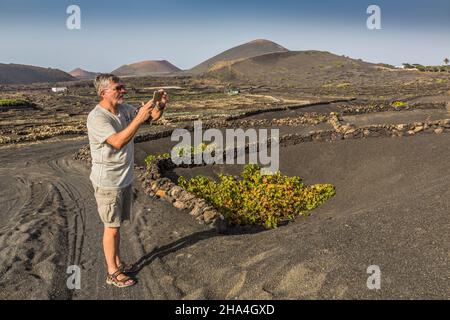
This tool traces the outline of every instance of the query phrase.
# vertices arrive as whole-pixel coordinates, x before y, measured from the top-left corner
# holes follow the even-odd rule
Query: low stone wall
[[[143,189],[146,194],[153,197],[157,197],[172,204],[176,208],[182,210],[188,210],[190,215],[194,217],[199,223],[209,225],[221,232],[225,231],[228,225],[224,217],[213,207],[207,204],[205,200],[197,197],[176,184],[164,176],[167,171],[172,170],[177,167],[170,159],[160,157],[152,161],[143,172],[139,179],[141,180]]]
[[[81,161],[83,161],[91,163],[92,161],[89,144],[82,147],[74,154],[73,159]]]
[[[300,115],[296,117],[290,117],[278,119],[256,119],[240,120],[228,122],[226,126],[235,128],[242,127],[253,127],[276,126],[297,126],[306,124],[315,125],[328,121],[329,117],[328,115],[321,114],[313,112],[308,112]]]
[[[72,125],[61,125],[53,127],[48,125],[38,126],[27,129],[22,131],[18,131],[15,129],[10,130],[10,134],[16,135],[13,137],[4,136],[0,135],[0,145],[5,144],[15,144],[25,142],[37,141],[44,140],[55,137],[63,135],[67,135],[71,134],[80,135],[86,133],[86,127],[82,122]]]
[[[382,104],[368,105],[370,106],[364,105],[342,106],[338,106],[338,107],[343,115],[355,115],[371,113],[377,112],[394,111],[416,110],[421,109],[446,109],[446,103],[415,103],[411,104],[407,104],[403,106],[395,107],[389,104]]]
[[[340,135],[344,139],[348,139],[385,136],[392,137],[411,136],[421,132],[440,134],[450,129],[450,119],[446,119],[431,121],[417,122],[406,124],[372,125],[358,128],[350,124],[342,124],[342,117],[336,113],[331,113],[330,116],[329,122],[333,127],[336,133]]]
[[[319,101],[317,102],[300,105],[288,105],[281,107],[268,108],[249,111],[241,114],[230,116],[225,119],[225,121],[229,121],[238,120],[251,116],[271,112],[279,111],[294,110],[313,106],[320,105],[336,103],[350,102],[356,100],[356,98],[352,98],[348,99],[340,99],[324,101]]]

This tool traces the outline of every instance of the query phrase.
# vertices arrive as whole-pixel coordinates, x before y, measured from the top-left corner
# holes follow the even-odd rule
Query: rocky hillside
[[[111,72],[118,76],[145,76],[160,75],[172,73],[180,71],[180,69],[169,62],[165,60],[157,61],[149,60],[122,66]]]
[[[258,39],[232,48],[221,53],[205,61],[200,64],[189,70],[190,73],[196,74],[200,74],[206,72],[210,69],[227,63],[228,62],[245,59],[270,53],[279,52],[288,52],[289,50],[271,41],[262,39]]]
[[[80,68],[78,68],[73,70],[69,73],[69,74],[78,79],[83,80],[87,80],[94,79],[98,74],[99,73],[87,71]]]
[[[48,83],[55,82],[72,81],[77,79],[65,72],[58,69],[38,67],[37,66],[14,64],[0,64],[0,84],[22,84],[41,83],[43,82]]]

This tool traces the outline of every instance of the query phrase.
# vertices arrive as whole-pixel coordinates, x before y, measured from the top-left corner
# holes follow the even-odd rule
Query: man
[[[90,178],[94,187],[96,200],[100,217],[104,224],[103,245],[108,273],[106,283],[121,287],[133,286],[136,282],[127,275],[136,271],[132,265],[126,265],[120,256],[120,227],[123,221],[130,220],[133,193],[132,188],[134,160],[134,144],[133,139],[139,127],[149,119],[156,121],[162,116],[162,110],[168,102],[167,94],[163,91],[161,101],[155,103],[151,100],[145,104],[138,110],[134,107],[123,103],[124,96],[126,92],[125,87],[119,78],[111,74],[101,74],[96,77],[94,84],[101,102],[88,114],[87,125],[92,161],[92,168]]]

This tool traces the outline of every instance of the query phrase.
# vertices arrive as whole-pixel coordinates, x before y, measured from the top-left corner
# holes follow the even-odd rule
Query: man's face
[[[103,90],[102,98],[112,103],[113,104],[118,104],[123,103],[124,99],[124,96],[127,92],[124,83],[120,82],[119,83],[111,82],[110,81],[110,85],[107,88]]]

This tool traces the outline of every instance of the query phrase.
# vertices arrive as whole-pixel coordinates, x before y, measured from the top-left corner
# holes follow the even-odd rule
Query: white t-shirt
[[[106,109],[98,105],[89,113],[87,120],[87,125],[90,148],[92,159],[92,166],[90,178],[94,186],[106,189],[119,189],[129,186],[133,181],[134,153],[134,139],[130,140],[122,149],[116,150],[105,141],[112,135],[125,129],[134,118],[136,108],[126,104],[121,104],[117,106],[119,114],[117,116]]]

